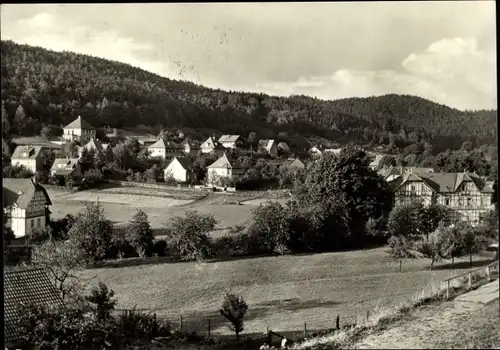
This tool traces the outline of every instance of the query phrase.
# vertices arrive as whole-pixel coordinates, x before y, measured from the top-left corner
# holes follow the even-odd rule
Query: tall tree
[[[149,222],[147,214],[143,210],[138,210],[134,216],[132,220],[127,227],[127,235],[128,239],[137,251],[141,257],[144,256],[151,256],[152,252],[154,238],[152,229]]]

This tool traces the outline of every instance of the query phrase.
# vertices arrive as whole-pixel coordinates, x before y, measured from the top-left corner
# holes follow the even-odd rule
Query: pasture
[[[453,273],[449,266],[437,265],[434,271],[429,271],[429,260],[406,261],[403,265],[403,273],[397,273],[399,265],[386,254],[386,247],[362,251],[274,257],[262,257],[213,262],[162,263],[121,267],[108,267],[85,270],[82,276],[84,281],[103,281],[116,292],[118,303],[117,308],[129,309],[135,307],[139,309],[155,312],[160,316],[167,317],[172,323],[178,323],[181,314],[185,329],[202,333],[207,330],[207,318],[211,318],[211,328],[215,333],[228,334],[227,324],[217,312],[225,292],[234,292],[243,295],[249,306],[244,333],[260,334],[266,330],[266,326],[281,332],[303,330],[305,321],[309,330],[318,330],[334,327],[337,314],[341,316],[341,323],[353,322],[357,315],[366,316],[367,310],[373,311],[377,306],[390,306],[411,298],[422,289],[436,284]],[[468,263],[459,260],[455,274],[468,268]]]

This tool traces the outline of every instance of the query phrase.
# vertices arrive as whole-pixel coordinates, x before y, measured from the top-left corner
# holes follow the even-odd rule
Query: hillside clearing
[[[211,325],[214,332],[224,334],[229,333],[225,322],[217,313],[224,293],[229,291],[242,294],[249,305],[249,312],[245,326],[245,333],[262,333],[267,326],[277,331],[303,330],[305,321],[310,331],[334,327],[336,315],[340,315],[342,324],[353,322],[356,316],[363,315],[377,307],[389,306],[412,297],[424,288],[434,285],[454,272],[447,270],[440,270],[438,265],[435,271],[429,271],[429,262],[425,260],[408,261],[403,264],[404,273],[397,273],[398,265],[387,256],[386,247],[364,251],[273,257],[266,257],[203,263],[192,262],[94,269],[83,272],[83,280],[99,279],[106,282],[116,293],[119,308],[136,308],[157,312],[158,316],[167,317],[175,323],[182,313],[185,329],[202,332],[206,330],[207,318],[211,318]]]

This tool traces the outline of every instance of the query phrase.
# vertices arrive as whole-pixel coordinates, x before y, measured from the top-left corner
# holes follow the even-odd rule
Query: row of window
[[[41,218],[37,218],[37,228],[41,228]],[[31,219],[31,228],[33,229],[35,226],[35,219]]]

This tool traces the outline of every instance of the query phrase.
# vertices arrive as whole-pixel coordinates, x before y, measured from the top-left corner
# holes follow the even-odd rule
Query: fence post
[[[367,310],[367,314],[366,319],[368,322],[369,318],[369,310]]]
[[[469,290],[472,286],[472,275],[469,271],[468,276],[468,288]]]
[[[210,335],[211,329],[211,321],[212,320],[208,319],[208,337],[209,341],[211,338],[211,333]]]
[[[184,330],[183,329],[183,318],[181,314],[180,316],[180,331]]]
[[[307,326],[305,321],[304,323],[304,337],[308,336],[307,335]]]
[[[492,265],[488,265],[486,268],[486,273],[488,281],[490,278],[490,266]]]
[[[449,297],[450,281],[448,278],[447,283],[446,294],[446,298],[448,301]]]
[[[339,314],[337,314],[336,321],[336,329],[339,330],[340,328],[340,319]]]

